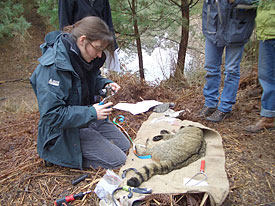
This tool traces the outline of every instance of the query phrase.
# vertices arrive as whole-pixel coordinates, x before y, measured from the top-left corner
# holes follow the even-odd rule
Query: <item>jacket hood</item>
[[[70,63],[70,59],[67,52],[65,47],[61,39],[62,35],[64,35],[65,34],[60,31],[55,31],[48,33],[45,37],[45,41],[40,47],[42,51],[42,55],[38,60],[42,66],[49,66],[53,64],[59,69],[69,71],[76,73],[75,72],[71,64]]]

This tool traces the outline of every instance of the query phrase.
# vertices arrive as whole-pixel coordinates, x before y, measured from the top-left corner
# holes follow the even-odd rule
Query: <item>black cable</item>
[[[121,190],[124,188],[121,187],[119,187],[115,189],[112,193],[112,199],[115,205],[115,206],[119,206],[116,204],[116,201],[114,197],[115,192],[119,191],[117,190]]]

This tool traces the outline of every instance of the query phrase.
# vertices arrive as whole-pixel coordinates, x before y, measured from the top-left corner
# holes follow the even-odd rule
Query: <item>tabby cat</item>
[[[156,144],[153,147],[149,145],[149,141],[146,142],[146,147],[137,147],[138,154],[143,155],[151,155],[154,162],[144,166],[137,171],[135,173],[127,182],[128,186],[136,187],[140,186],[141,183],[146,181],[150,178],[155,175],[167,174],[173,170],[182,168],[197,160],[205,155],[206,148],[206,144],[205,140],[203,136],[203,131],[201,128],[190,126],[181,127],[177,133],[173,134],[166,130],[161,130],[160,135],[153,137],[153,141],[158,141],[162,139],[163,141]]]

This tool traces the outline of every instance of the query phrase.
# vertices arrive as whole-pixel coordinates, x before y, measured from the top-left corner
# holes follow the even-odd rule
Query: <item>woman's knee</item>
[[[129,140],[127,139],[126,139],[122,141],[121,145],[121,149],[123,152],[127,152],[130,148],[131,145]]]
[[[123,153],[113,155],[110,159],[103,162],[101,162],[101,167],[111,169],[115,169],[120,167],[125,164],[127,158],[126,154],[122,152]]]
[[[115,169],[120,167],[125,164],[127,157],[125,153],[122,154],[117,156],[114,161],[110,162],[109,163],[110,168]]]
[[[100,167],[107,169],[115,169],[120,167],[125,164],[127,157],[125,153],[121,151],[121,152],[114,154],[108,154],[108,156],[103,157],[99,157],[92,160],[91,159],[83,158],[83,166],[84,168],[88,168],[92,167],[96,169]]]

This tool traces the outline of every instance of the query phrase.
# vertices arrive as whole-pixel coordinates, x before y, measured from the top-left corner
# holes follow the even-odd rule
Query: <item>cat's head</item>
[[[188,125],[184,126],[181,126],[180,128],[180,132],[189,133],[195,134],[193,133],[201,134],[203,133],[202,129],[193,125]]]

